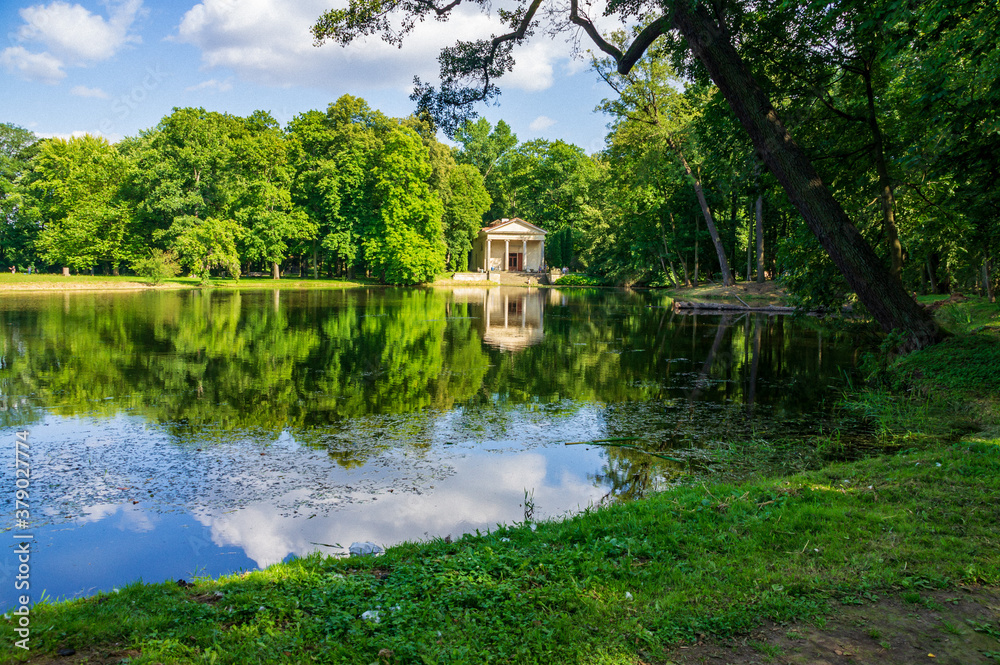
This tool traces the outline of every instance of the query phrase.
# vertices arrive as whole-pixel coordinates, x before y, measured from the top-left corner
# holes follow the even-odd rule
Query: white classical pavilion
[[[470,271],[496,271],[541,272],[544,268],[544,239],[547,232],[540,228],[520,218],[504,218],[493,222],[490,226],[482,229],[474,242],[470,258]]]

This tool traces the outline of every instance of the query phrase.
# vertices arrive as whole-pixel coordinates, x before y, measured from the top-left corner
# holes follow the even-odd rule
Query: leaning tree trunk
[[[918,349],[939,342],[943,334],[931,316],[909,296],[903,286],[881,262],[822,181],[805,153],[795,142],[778,117],[776,110],[745,65],[733,45],[725,28],[720,26],[702,4],[692,7],[685,1],[673,4],[673,22],[724,96],[763,160],[784,188],[789,198],[863,303],[885,331],[901,330],[905,335],[904,350]]]
[[[272,278],[276,280],[280,279],[280,266],[278,262],[272,262]]]
[[[668,133],[666,142],[679,158],[687,175],[691,178],[696,195],[698,201],[717,254],[723,278],[723,286],[732,286],[732,279],[727,258],[710,209],[703,191],[699,176],[693,172],[679,146]]]

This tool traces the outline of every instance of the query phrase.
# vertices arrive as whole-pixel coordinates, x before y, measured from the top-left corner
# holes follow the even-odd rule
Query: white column
[[[540,255],[539,268],[541,269],[545,266],[544,251],[544,238],[540,242]]]
[[[491,245],[491,240],[487,237],[486,246],[485,270],[488,274],[490,267]]]
[[[527,269],[527,240],[523,238],[522,243],[522,260],[521,269],[523,270]]]
[[[509,270],[509,246],[510,242],[508,238],[505,242],[505,249],[503,263],[503,270]]]

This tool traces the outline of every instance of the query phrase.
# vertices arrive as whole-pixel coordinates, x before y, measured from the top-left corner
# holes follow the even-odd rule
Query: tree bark
[[[697,217],[695,220],[695,226],[696,230],[695,237],[694,260],[693,273],[693,286],[696,287],[699,285],[699,262],[698,251],[697,224]]]
[[[868,122],[872,134],[874,145],[873,149],[883,212],[884,228],[886,235],[886,240],[891,262],[890,272],[897,280],[901,280],[902,258],[902,249],[894,214],[895,203],[887,166],[885,159],[883,139],[877,119],[872,82],[872,73],[870,69],[865,69],[862,74],[866,87]]]
[[[984,294],[988,299],[992,303],[996,302],[995,298],[995,294],[992,281],[992,268],[990,259],[988,256],[984,261],[982,266],[984,285]]]
[[[276,280],[280,279],[280,266],[278,262],[272,262],[272,278]]]
[[[943,333],[931,316],[910,297],[901,284],[882,263],[826,187],[804,152],[795,142],[779,118],[775,109],[734,48],[726,29],[717,22],[703,5],[691,6],[684,2],[673,3],[673,21],[724,96],[763,160],[784,188],[791,201],[865,306],[886,333],[898,328],[905,334],[904,351],[922,348],[942,340]]]
[[[762,215],[762,202],[763,198],[760,194],[757,199],[755,208],[756,228],[756,249],[757,271],[756,282],[762,284],[765,282],[764,267],[764,239]]]
[[[684,282],[684,287],[691,287],[691,282],[686,259],[678,253],[679,258],[683,272]]]
[[[693,172],[680,148],[668,134],[667,139],[671,148],[679,158],[687,175],[691,178],[696,195],[698,201],[717,254],[723,277],[724,286],[730,286],[732,282],[728,261],[709,206],[700,182],[700,176]]]

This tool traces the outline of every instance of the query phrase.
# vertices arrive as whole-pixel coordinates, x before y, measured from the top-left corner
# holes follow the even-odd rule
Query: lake
[[[151,291],[120,293],[3,294],[0,298],[0,436],[4,442],[2,507],[6,546],[0,553],[0,609],[14,604],[17,535],[31,535],[31,599],[90,595],[140,579],[151,582],[253,569],[316,551],[342,555],[355,540],[388,545],[408,540],[450,537],[525,520],[560,516],[608,501],[626,499],[677,481],[690,467],[710,465],[712,443],[750,437],[757,426],[811,432],[836,400],[855,352],[851,340],[787,316],[678,314],[667,297],[653,293],[606,290],[469,287],[450,290],[370,288],[345,290]],[[14,446],[17,431],[28,431],[31,479],[25,506],[15,506]],[[30,510],[25,524],[16,523],[16,508]],[[578,443],[613,438],[610,446]],[[643,450],[681,459],[668,462]]]

